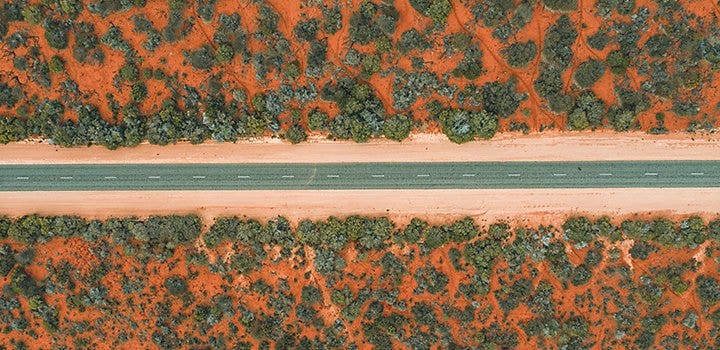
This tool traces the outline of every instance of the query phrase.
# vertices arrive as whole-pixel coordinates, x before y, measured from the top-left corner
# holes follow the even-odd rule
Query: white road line
[[[60,179],[65,180],[70,180],[74,178],[70,176],[62,176],[64,177],[60,177]]]
[[[693,176],[702,176],[705,174],[701,172],[695,172],[690,174]]]
[[[656,176],[659,174],[657,173],[645,173],[644,176]]]
[[[341,176],[337,175],[327,175],[328,178],[338,178]]]
[[[160,179],[160,176],[148,176],[149,179]]]
[[[611,176],[614,174],[610,173],[600,173],[599,176]]]
[[[294,175],[283,175],[282,178],[294,178]]]
[[[251,177],[249,176],[244,175],[241,175],[237,176],[237,178],[242,179],[247,179]]]
[[[518,173],[508,173],[508,176],[511,177],[518,177],[521,175]]]
[[[416,177],[430,177],[430,175],[428,174],[417,174]]]
[[[30,177],[21,176],[20,177],[16,177],[17,180],[28,180],[29,178]]]
[[[104,179],[117,179],[117,177],[113,176],[105,176]]]
[[[461,176],[466,177],[473,177],[477,175],[475,174],[464,174]]]
[[[558,177],[563,177],[567,175],[564,173],[554,173],[553,176]]]
[[[193,179],[204,179],[207,177],[205,176],[193,176]]]
[[[386,176],[383,174],[372,174],[371,177],[376,178],[382,178]]]

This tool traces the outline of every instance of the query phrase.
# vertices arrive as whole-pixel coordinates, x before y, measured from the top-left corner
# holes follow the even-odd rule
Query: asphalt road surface
[[[427,189],[520,188],[625,188],[638,187],[651,188],[674,187],[720,187],[720,161],[601,161],[597,162],[473,162],[451,163],[335,163],[313,164],[162,164],[102,165],[98,164],[54,165],[0,165],[0,191],[64,191],[87,190],[237,190],[312,189],[321,190],[344,189]]]

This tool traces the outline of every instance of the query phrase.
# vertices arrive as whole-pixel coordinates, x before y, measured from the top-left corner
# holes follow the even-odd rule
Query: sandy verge
[[[196,213],[207,219],[223,215],[242,215],[262,219],[283,215],[293,222],[306,218],[324,218],[331,215],[344,216],[355,214],[388,215],[401,224],[416,216],[435,223],[440,223],[468,215],[474,217],[480,222],[492,222],[503,219],[522,224],[555,223],[574,213],[587,213],[618,216],[634,213],[660,213],[667,216],[700,213],[713,216],[720,212],[720,188],[697,189],[670,188],[666,189],[526,189],[426,190],[413,191],[403,190],[302,191],[185,191],[167,192],[163,191],[77,192],[0,192],[0,214],[17,216],[35,212],[48,215],[63,214],[76,214],[93,218],[105,218],[113,216]]]
[[[304,162],[369,162],[452,161],[550,161],[615,160],[655,160],[674,159],[697,160],[720,160],[720,135],[695,135],[684,133],[665,135],[651,135],[643,133],[617,133],[609,131],[572,133],[564,132],[550,132],[529,135],[501,134],[489,141],[477,141],[461,145],[453,144],[442,134],[414,134],[410,139],[400,143],[384,140],[374,140],[365,144],[337,141],[330,141],[318,136],[305,143],[294,145],[275,139],[264,139],[235,143],[209,143],[194,145],[185,143],[166,146],[143,144],[133,148],[127,148],[111,151],[99,146],[76,148],[61,148],[42,143],[20,142],[0,146],[0,164],[77,163],[187,163]]]

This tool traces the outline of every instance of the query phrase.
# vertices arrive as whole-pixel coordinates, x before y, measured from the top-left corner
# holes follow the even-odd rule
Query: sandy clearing
[[[331,215],[344,216],[355,214],[378,215],[389,215],[400,224],[405,224],[411,217],[418,216],[436,224],[469,215],[481,222],[491,222],[502,219],[521,224],[556,223],[573,214],[612,215],[659,213],[667,216],[705,213],[709,218],[720,212],[720,188],[698,189],[559,189],[505,190],[482,189],[474,190],[424,190],[418,191],[396,190],[310,191],[192,191],[62,192],[0,192],[0,214],[16,216],[37,212],[45,215],[76,214],[93,218],[106,218],[112,216],[197,213],[207,220],[222,215],[245,215],[264,220],[281,214],[293,222],[306,218],[324,218]]]
[[[453,144],[440,134],[415,134],[407,141],[400,143],[377,139],[365,144],[328,140],[319,136],[306,143],[293,145],[274,139],[262,139],[237,143],[207,143],[199,145],[183,144],[160,146],[145,144],[136,147],[111,151],[99,146],[80,148],[61,148],[46,144],[27,142],[14,143],[0,146],[0,164],[77,163],[188,163],[301,162],[356,162],[465,161],[549,161],[614,160],[652,160],[675,159],[698,160],[720,160],[720,135],[694,135],[683,133],[664,135],[651,135],[643,133],[630,133],[624,134],[605,131],[576,133],[560,132],[550,132],[530,135],[502,134],[492,140],[473,142],[461,145]]]

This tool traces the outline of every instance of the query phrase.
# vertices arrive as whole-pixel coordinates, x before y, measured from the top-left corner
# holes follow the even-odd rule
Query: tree
[[[515,92],[516,80],[512,78],[505,84],[498,82],[489,82],[482,86],[483,105],[486,112],[493,115],[496,115],[502,118],[506,118],[512,115],[517,109],[522,101],[526,99],[526,95]]]
[[[293,30],[294,35],[299,39],[308,42],[314,41],[318,32],[320,24],[319,20],[313,18],[311,19],[298,21]]]
[[[323,130],[327,128],[329,118],[328,114],[324,112],[317,108],[313,108],[308,115],[308,127],[313,131],[318,131]]]
[[[215,60],[215,55],[211,47],[206,45],[199,48],[188,53],[186,56],[189,62],[194,68],[202,70],[208,70],[214,66]]]
[[[535,58],[537,54],[537,45],[534,41],[530,40],[525,42],[517,42],[512,44],[501,50],[501,54],[511,67],[518,68],[523,68],[527,66],[529,62]]]
[[[296,144],[304,141],[308,138],[305,130],[302,126],[298,124],[294,124],[285,131],[284,137],[288,140],[293,144]]]
[[[548,9],[556,11],[564,12],[568,12],[576,10],[578,5],[578,0],[542,0],[543,3]]]
[[[576,85],[583,89],[591,87],[605,72],[605,68],[604,64],[600,61],[595,59],[591,59],[584,62],[579,65],[573,74],[573,79]]]
[[[398,114],[392,116],[385,121],[383,125],[383,133],[386,138],[399,142],[403,140],[408,137],[410,132],[412,128],[412,120],[408,117],[404,115]]]
[[[67,48],[68,43],[67,26],[65,23],[57,19],[51,18],[47,18],[44,23],[44,36],[49,46],[55,49],[61,50]]]

